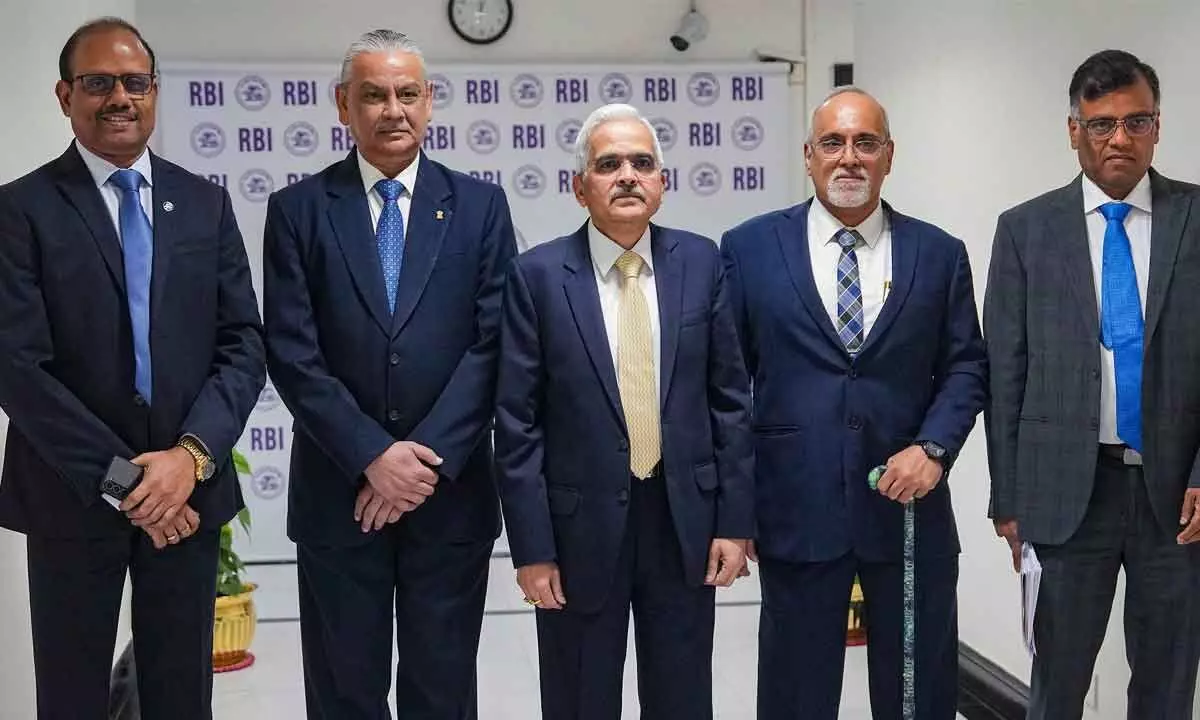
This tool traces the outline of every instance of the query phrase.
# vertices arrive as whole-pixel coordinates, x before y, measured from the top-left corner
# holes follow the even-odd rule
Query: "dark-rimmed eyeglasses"
[[[1129,115],[1121,119],[1110,117],[1099,117],[1076,121],[1083,126],[1089,138],[1096,140],[1103,140],[1112,137],[1119,126],[1124,128],[1126,134],[1133,138],[1147,135],[1154,129],[1158,113],[1139,113]]]
[[[884,140],[871,136],[856,138],[851,144],[854,154],[863,158],[873,158],[879,155],[886,143]],[[822,155],[832,158],[839,156],[843,153],[847,144],[843,138],[837,137],[828,137],[817,141],[815,145]]]
[[[100,97],[109,96],[114,90],[118,80],[129,95],[142,96],[149,94],[154,89],[155,77],[152,73],[130,73],[117,75],[111,74],[88,73],[75,76],[74,80],[79,81],[81,87],[87,94]]]

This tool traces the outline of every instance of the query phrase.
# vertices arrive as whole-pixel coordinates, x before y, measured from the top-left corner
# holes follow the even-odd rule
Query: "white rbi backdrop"
[[[521,250],[575,230],[587,215],[571,194],[574,140],[583,121],[594,108],[609,102],[630,102],[651,119],[664,149],[668,190],[656,222],[715,237],[748,217],[789,204],[788,159],[793,132],[785,67],[759,64],[708,64],[704,65],[556,66],[441,66],[429,77],[434,87],[434,113],[423,148],[430,156],[450,167],[503,186],[509,199]],[[262,227],[269,194],[344,158],[354,145],[347,129],[338,122],[334,96],[337,67],[312,64],[198,64],[166,66],[162,75],[157,146],[162,155],[229,189],[261,298]],[[285,533],[291,418],[271,386],[267,386],[238,446],[248,458],[254,474],[242,481],[255,528],[251,537],[238,536],[239,549],[250,563],[294,562],[295,550]],[[265,618],[286,612],[267,603],[260,609]]]

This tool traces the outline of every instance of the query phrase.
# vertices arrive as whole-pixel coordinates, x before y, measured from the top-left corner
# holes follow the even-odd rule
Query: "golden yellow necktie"
[[[661,432],[659,418],[659,404],[656,389],[652,331],[647,302],[638,280],[643,261],[639,255],[627,250],[615,262],[621,274],[621,296],[618,318],[618,338],[617,369],[619,392],[629,434],[630,446],[630,468],[633,475],[643,479],[649,476],[661,458]]]

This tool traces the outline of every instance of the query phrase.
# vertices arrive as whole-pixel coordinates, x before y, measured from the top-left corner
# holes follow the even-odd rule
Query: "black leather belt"
[[[1123,444],[1099,444],[1099,455],[1104,458],[1129,466],[1143,466],[1143,461],[1141,454],[1137,451]]]

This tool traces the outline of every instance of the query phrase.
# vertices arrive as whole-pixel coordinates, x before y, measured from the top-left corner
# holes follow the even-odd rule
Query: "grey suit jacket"
[[[996,230],[983,311],[984,330],[991,371],[989,403],[985,413],[991,481],[990,518],[1018,520],[1022,540],[1058,545],[1070,538],[1082,521],[1091,497],[1097,457],[1101,382],[1098,306],[1083,211],[1081,176],[1069,184],[1002,213]],[[1147,295],[1142,397],[1144,474],[1152,506],[1164,536],[1175,536],[1185,488],[1200,487],[1200,211],[1200,186],[1167,179],[1151,169],[1152,221],[1150,275]]]

